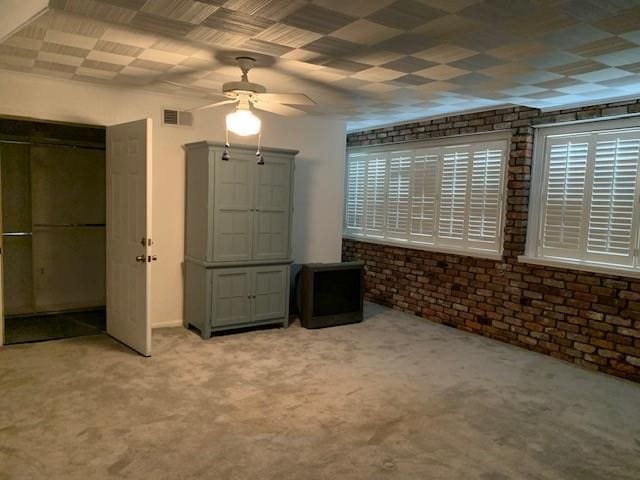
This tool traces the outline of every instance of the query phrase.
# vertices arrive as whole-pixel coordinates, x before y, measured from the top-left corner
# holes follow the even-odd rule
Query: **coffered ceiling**
[[[231,61],[239,52],[256,54],[259,66],[249,74],[252,81],[266,85],[270,92],[304,92],[318,102],[310,113],[339,115],[347,119],[350,129],[496,105],[515,104],[544,108],[640,95],[640,0],[147,0],[50,0],[49,10],[0,43],[0,68],[90,82],[135,86],[152,91],[205,97],[219,91],[223,82],[238,79],[239,71]],[[194,87],[189,89],[163,83],[162,79]]]

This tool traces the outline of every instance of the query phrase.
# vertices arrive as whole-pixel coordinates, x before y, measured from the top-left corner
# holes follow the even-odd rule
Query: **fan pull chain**
[[[262,154],[260,149],[261,145],[261,133],[262,132],[258,133],[258,145],[256,155],[257,159],[258,157],[257,164],[260,165],[264,165],[264,158]]]
[[[224,161],[229,161],[230,157],[228,149],[230,145],[229,144],[229,137],[228,130],[229,129],[225,128],[225,145],[223,153],[221,159]]]

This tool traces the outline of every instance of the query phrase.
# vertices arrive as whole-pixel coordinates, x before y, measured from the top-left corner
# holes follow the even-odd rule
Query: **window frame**
[[[591,149],[591,144],[595,143],[593,134],[622,133],[626,130],[640,130],[640,117],[636,115],[617,118],[602,118],[556,124],[548,124],[535,126],[528,216],[526,242],[524,255],[517,257],[520,262],[575,270],[640,278],[640,233],[638,229],[640,222],[640,159],[638,163],[638,170],[635,194],[635,208],[632,226],[632,247],[635,253],[632,257],[630,266],[620,263],[544,255],[542,249],[545,212],[543,205],[545,197],[545,181],[549,167],[547,153],[550,139],[566,136],[588,136],[590,147],[586,158],[596,154]],[[588,189],[591,198],[593,184],[585,185],[585,196]],[[587,221],[589,217],[588,211],[586,215]],[[583,244],[580,248],[587,248]],[[588,232],[582,234],[588,236]]]
[[[503,260],[504,240],[504,230],[506,225],[509,158],[511,143],[512,131],[509,129],[490,132],[483,132],[403,142],[391,142],[382,144],[351,147],[347,148],[345,167],[343,221],[343,238],[357,241],[451,254],[497,260]],[[378,153],[387,157],[387,170],[385,191],[388,193],[390,153],[394,151],[411,151],[414,158],[416,152],[441,148],[468,147],[471,153],[474,146],[480,144],[489,144],[503,142],[503,155],[500,179],[500,190],[498,199],[497,238],[495,243],[497,250],[470,248],[465,241],[455,240],[448,240],[433,244],[416,242],[409,233],[408,239],[394,239],[356,234],[348,231],[347,218],[349,186],[349,155],[360,153],[367,154]],[[442,180],[442,155],[438,158],[435,207],[434,214],[434,238],[437,238]],[[471,194],[471,173],[467,185],[467,205]],[[473,154],[469,155],[469,171],[472,172]],[[363,226],[366,221],[366,212],[363,212]],[[413,177],[410,177],[409,183],[411,192]],[[469,211],[465,220],[468,229]],[[413,172],[415,162],[412,162],[410,170]],[[409,223],[411,220],[411,211],[409,211]],[[385,222],[387,209],[385,205]]]

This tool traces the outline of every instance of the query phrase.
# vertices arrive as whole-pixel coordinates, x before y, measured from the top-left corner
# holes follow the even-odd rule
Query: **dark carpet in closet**
[[[9,317],[5,318],[5,344],[12,344],[34,342],[99,334],[104,333],[106,329],[106,315],[105,308],[87,311],[80,311],[42,315]]]

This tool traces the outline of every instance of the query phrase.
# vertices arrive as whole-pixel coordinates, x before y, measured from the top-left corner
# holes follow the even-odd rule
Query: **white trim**
[[[363,199],[362,228],[343,228],[343,235],[348,238],[383,244],[461,255],[467,254],[484,258],[501,259],[503,254],[504,232],[507,206],[506,201],[509,155],[511,140],[511,129],[475,134],[395,144],[381,144],[373,146],[353,147],[348,149],[346,162],[345,187],[348,191],[348,171],[351,158],[388,157],[390,152],[407,151],[414,155],[423,150],[437,152],[439,168],[450,147],[452,152],[463,151],[468,153],[467,189],[464,222],[464,233],[460,239],[439,239],[438,232],[440,219],[441,187],[437,188],[435,202],[433,244],[425,244],[415,241],[411,233],[411,217],[405,241],[405,235],[387,235],[385,214],[385,227],[382,231],[368,232],[366,227],[367,197],[366,192]],[[467,238],[469,226],[469,204],[471,197],[472,168],[474,159],[473,154],[476,148],[495,148],[502,150],[500,179],[499,206],[499,215],[496,221],[496,235],[494,241],[471,240]],[[348,195],[347,194],[343,211],[344,224],[346,225],[347,206]],[[438,176],[438,184],[442,181],[442,171]]]
[[[406,241],[406,242],[398,240],[382,239],[353,235],[343,234],[341,238],[349,240],[386,246],[426,251],[436,253],[448,254],[495,260],[503,261],[503,254],[496,253],[491,251],[475,250],[467,247],[461,248],[437,246]]]
[[[606,264],[598,265],[600,264],[577,262],[567,259],[543,257],[530,257],[526,255],[518,256],[518,262],[523,263],[580,271],[635,278],[640,278],[640,271],[632,269],[628,269],[618,266]]]
[[[623,264],[598,263],[592,254],[590,260],[583,260],[587,255],[586,238],[589,221],[587,217],[580,245],[584,252],[572,259],[554,256],[554,251],[547,249],[545,257],[542,253],[543,239],[543,224],[545,212],[544,202],[548,163],[547,152],[549,143],[557,139],[567,138],[569,140],[584,134],[584,141],[590,144],[585,175],[585,198],[591,198],[591,183],[593,175],[595,148],[593,141],[594,135],[611,133],[621,135],[627,130],[637,131],[640,127],[640,116],[635,114],[611,118],[591,119],[587,121],[571,122],[537,127],[534,138],[531,184],[525,254],[518,259],[524,262],[568,268],[572,268],[594,272],[616,275],[623,275],[640,278],[640,270],[627,267]],[[639,239],[634,235],[632,247],[637,251]],[[637,228],[638,212],[634,216],[634,232]],[[637,263],[637,258],[631,258],[633,266]],[[640,188],[640,183],[637,183],[636,197]],[[589,209],[587,205],[584,215],[589,215]]]
[[[176,320],[174,321],[168,321],[152,323],[151,328],[153,329],[166,328],[170,328],[179,327],[183,326],[183,321],[181,320]]]

